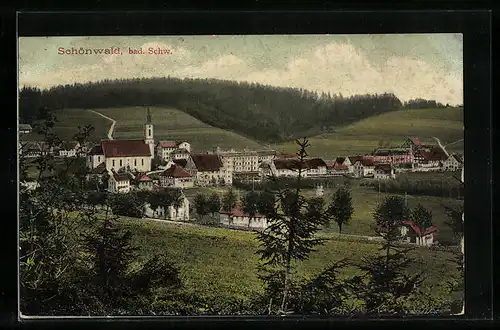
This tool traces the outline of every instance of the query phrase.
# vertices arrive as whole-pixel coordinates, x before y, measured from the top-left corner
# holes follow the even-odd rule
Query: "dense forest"
[[[429,100],[418,98],[414,99],[404,102],[403,107],[407,109],[415,109],[436,108],[443,108],[450,107],[449,103],[445,105],[441,103],[434,100]]]
[[[53,109],[82,108],[98,108],[136,106],[168,106],[177,108],[208,124],[219,128],[232,130],[259,141],[278,142],[289,140],[305,135],[312,135],[330,131],[336,127],[351,123],[367,117],[403,108],[402,102],[393,94],[358,95],[346,97],[300,89],[275,87],[257,84],[211,79],[183,79],[167,77],[163,78],[152,78],[117,80],[105,80],[98,82],[58,86],[43,91],[33,87],[23,87],[20,92],[20,116],[22,122],[31,123],[36,115],[38,108],[43,105]]]
[[[182,79],[166,77],[162,78],[119,80],[108,80],[92,83],[58,86],[44,91],[24,86],[20,92],[20,114],[22,122],[31,123],[39,106],[44,105],[52,109],[75,108],[101,108],[127,106],[169,106],[177,108],[208,124],[224,129],[229,129],[260,141],[277,142],[288,140],[307,134],[325,132],[334,127],[344,125],[373,115],[402,108],[402,102],[392,94],[370,95],[363,95],[348,97],[318,93],[301,89],[272,87],[263,85],[211,79]]]

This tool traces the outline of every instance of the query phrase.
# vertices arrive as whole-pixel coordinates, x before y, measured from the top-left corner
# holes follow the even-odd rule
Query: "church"
[[[148,107],[146,121],[144,125],[144,139],[136,140],[102,140],[100,144],[93,147],[87,156],[87,167],[93,169],[103,164],[108,171],[124,169],[132,171],[136,170],[140,172],[147,172],[151,171],[152,163],[155,153],[154,131],[150,111]]]

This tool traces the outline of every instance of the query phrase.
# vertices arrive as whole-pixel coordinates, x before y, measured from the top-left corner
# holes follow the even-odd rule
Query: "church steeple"
[[[151,124],[152,122],[150,110],[149,106],[147,109],[147,113],[146,124]]]

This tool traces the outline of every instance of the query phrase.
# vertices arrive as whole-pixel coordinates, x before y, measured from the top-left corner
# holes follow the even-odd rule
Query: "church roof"
[[[145,143],[144,140],[106,140],[101,142],[102,149],[105,157],[144,157],[151,156],[151,152],[148,144]]]

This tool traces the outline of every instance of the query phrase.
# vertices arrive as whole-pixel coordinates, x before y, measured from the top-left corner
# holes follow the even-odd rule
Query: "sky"
[[[293,87],[346,96],[358,94],[393,93],[403,101],[416,98],[424,98],[454,105],[463,104],[463,43],[461,34],[392,34],[388,35],[267,35],[187,36],[124,36],[88,37],[20,37],[18,41],[18,80],[20,86],[35,86],[43,89],[62,84],[82,83],[106,79],[147,77],[212,78],[252,82],[283,87]],[[73,49],[91,50],[94,54],[59,54]],[[163,54],[147,54],[150,47],[154,49],[168,50]],[[119,54],[95,54],[101,49],[112,49]],[[130,49],[142,49],[146,54],[130,54]]]

